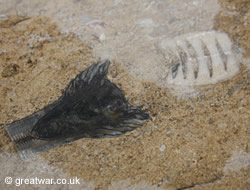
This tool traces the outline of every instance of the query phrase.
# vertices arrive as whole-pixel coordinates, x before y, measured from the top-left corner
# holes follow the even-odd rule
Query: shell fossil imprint
[[[13,123],[6,127],[6,129],[10,137],[16,144],[18,150],[22,158],[30,157],[30,154],[38,153],[58,145],[84,137],[98,138],[118,136],[128,131],[134,130],[149,118],[150,116],[137,107],[130,105],[125,98],[123,91],[118,88],[115,84],[109,81],[106,76],[111,61],[107,60],[92,65],[84,71],[77,75],[75,79],[71,81],[61,97],[52,104],[32,115],[19,121]]]
[[[214,31],[210,31],[204,32],[185,34],[171,39],[166,39],[161,42],[160,45],[161,52],[163,53],[167,63],[169,64],[169,70],[168,70],[164,80],[168,85],[183,86],[202,85],[213,84],[219,81],[226,80],[237,74],[240,70],[240,61],[241,55],[239,51],[234,46],[229,38],[225,33]]]

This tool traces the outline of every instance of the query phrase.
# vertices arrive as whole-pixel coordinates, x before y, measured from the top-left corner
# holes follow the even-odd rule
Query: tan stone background
[[[80,186],[67,186],[53,185],[52,189],[248,189],[250,185],[250,153],[249,146],[250,140],[249,51],[249,24],[250,20],[248,2],[243,0],[235,1],[221,0],[218,5],[214,3],[208,4],[202,1],[190,1],[198,9],[202,5],[206,6],[200,19],[183,22],[195,9],[184,12],[185,6],[192,6],[168,1],[157,6],[149,1],[138,2],[108,1],[103,4],[99,1],[93,8],[93,1],[69,1],[64,4],[57,1],[34,3],[27,1],[0,1],[1,20],[0,25],[0,180],[0,189],[18,189],[51,188],[51,186],[25,185],[19,187],[5,185],[3,180],[7,176],[27,178],[31,177],[68,178],[76,176],[82,179]],[[122,89],[131,103],[138,105],[143,105],[143,109],[150,113],[152,120],[136,130],[116,138],[106,139],[81,139],[72,143],[52,149],[31,160],[25,161],[20,160],[13,145],[4,129],[5,125],[29,115],[56,100],[72,78],[77,74],[95,61],[99,57],[107,57],[112,59],[112,64],[108,77]],[[152,45],[160,39],[162,35],[178,35],[186,32],[213,29],[225,31],[242,49],[244,56],[241,73],[230,80],[212,85],[199,87],[196,94],[188,94],[184,97],[176,97],[169,89],[160,87],[147,81],[139,80],[127,66],[132,60],[142,68],[144,62],[150,55],[143,57],[148,51],[145,47]],[[95,15],[96,21],[104,15],[103,19],[107,22],[110,9],[116,13],[122,12],[125,16],[121,15],[104,29],[102,27],[103,23],[97,22],[97,30],[90,27],[80,27],[81,22],[77,19],[80,13],[86,13],[82,19],[87,19],[86,15]],[[142,7],[146,8],[150,5],[153,9],[173,10],[174,14],[167,12],[165,16],[147,11],[136,16],[136,10]],[[156,14],[158,25],[151,26],[152,21],[143,19]],[[130,31],[134,31],[129,43],[123,44],[130,36],[126,36]],[[141,28],[132,24],[137,20],[145,26]],[[77,11],[69,13],[69,7],[74,5]],[[167,27],[163,25],[165,17],[169,18]],[[105,33],[105,39],[100,38],[101,33]],[[156,35],[153,40],[147,37]],[[55,9],[48,9],[52,4]],[[116,2],[118,9],[113,8]],[[129,14],[129,6],[133,8]],[[143,37],[136,38],[136,34]],[[85,23],[94,19],[90,18]]]

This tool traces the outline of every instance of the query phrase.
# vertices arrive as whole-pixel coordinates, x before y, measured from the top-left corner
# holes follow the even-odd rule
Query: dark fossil
[[[106,60],[92,65],[84,71],[77,75],[75,79],[71,81],[61,97],[52,104],[32,115],[19,121],[13,123],[6,127],[7,132],[11,138],[16,144],[20,154],[23,158],[28,157],[30,153],[35,153],[43,151],[55,146],[69,142],[84,137],[98,138],[118,136],[128,131],[134,130],[149,118],[149,116],[137,107],[130,105],[125,98],[123,91],[118,88],[115,84],[110,81],[106,77],[110,63],[110,61]]]

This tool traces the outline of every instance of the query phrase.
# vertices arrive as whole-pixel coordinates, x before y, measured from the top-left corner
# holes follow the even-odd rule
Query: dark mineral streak
[[[54,147],[53,143],[58,145],[84,137],[98,138],[118,136],[128,131],[134,130],[149,118],[148,115],[138,108],[129,104],[125,98],[123,91],[118,88],[115,84],[109,81],[106,76],[111,61],[107,60],[92,65],[84,71],[77,75],[75,79],[71,81],[61,97],[52,104],[32,115],[19,121],[13,123],[6,127],[6,129],[10,137],[16,144],[20,154],[24,157],[27,157],[27,151],[25,150],[31,149],[31,153],[40,152],[48,149]]]
[[[145,120],[149,118],[148,115],[136,107],[129,105],[125,98],[124,93],[114,84],[109,81],[106,77],[110,63],[108,60],[98,64],[94,64],[86,70],[78,75],[73,81],[71,81],[63,96],[59,99],[55,108],[50,111],[43,117],[39,120],[32,130],[32,135],[36,138],[47,140],[68,137],[80,134],[87,137],[105,137],[121,135],[127,131],[130,131],[136,128]]]

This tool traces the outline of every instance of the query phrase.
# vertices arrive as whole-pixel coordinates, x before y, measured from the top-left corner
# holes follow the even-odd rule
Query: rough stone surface
[[[151,113],[152,120],[138,129],[117,138],[103,139],[81,139],[72,143],[55,148],[43,153],[38,157],[28,163],[20,161],[12,144],[3,127],[10,122],[20,119],[40,109],[56,100],[72,78],[92,63],[98,57],[115,51],[107,47],[104,52],[105,43],[112,39],[109,34],[105,33],[106,38],[100,46],[93,35],[92,41],[85,37],[89,45],[83,42],[74,34],[62,34],[56,25],[47,18],[39,17],[32,17],[28,19],[12,16],[8,19],[0,15],[0,108],[0,189],[15,189],[14,185],[5,185],[3,181],[7,174],[13,177],[51,177],[58,178],[76,176],[84,181],[79,189],[212,189],[248,189],[250,185],[249,145],[250,139],[250,115],[249,60],[244,59],[241,72],[230,80],[212,85],[199,87],[197,94],[186,95],[181,98],[173,95],[169,89],[162,88],[153,83],[138,80],[130,73],[124,65],[128,56],[142,56],[147,54],[147,50],[138,52],[137,47],[131,46],[122,54],[111,57],[113,61],[108,77],[122,89],[129,101],[135,105],[140,105]],[[246,27],[236,23],[238,16],[231,21],[228,16],[223,17],[217,16],[215,24],[217,28],[221,27],[246,53],[250,43]],[[56,2],[61,11],[59,15],[62,23],[68,22],[73,14],[69,15],[70,2],[84,8],[83,1],[66,1],[64,10],[61,4],[54,0],[43,4],[48,6]],[[222,7],[219,14],[223,11],[227,14],[228,6],[235,2],[234,15],[249,15],[249,10],[245,11],[246,1],[231,1],[221,0]],[[99,21],[103,12],[97,11],[96,21],[88,21],[89,29],[86,33],[94,30],[93,26],[101,27],[106,25]],[[6,67],[14,64],[19,66],[19,73],[1,76]],[[7,1],[5,8],[0,0],[1,15],[15,10],[11,1]],[[153,21],[144,17],[138,21],[139,25],[144,27],[143,31],[148,31]],[[30,11],[29,1],[18,1],[17,11],[25,10]],[[112,7],[114,2],[121,5],[120,10],[133,6],[126,1],[112,1]],[[120,26],[128,27],[131,20],[120,14],[124,22],[120,22]],[[163,25],[152,36],[164,33],[167,27]],[[57,8],[41,10],[40,15],[45,11],[48,16],[57,16],[49,13]],[[17,189],[40,188],[36,185],[23,186],[15,188]],[[178,10],[181,18],[181,8],[175,7],[173,1],[169,5]],[[177,25],[172,35],[179,35]],[[171,23],[180,23],[177,16]],[[54,189],[63,189],[65,186],[53,186]],[[166,147],[164,151],[159,151],[162,144]],[[234,32],[233,27],[237,27],[240,33]],[[67,189],[76,189],[78,186],[71,186]],[[84,1],[88,6],[93,1]],[[33,173],[33,167],[40,167]],[[134,12],[140,4],[135,5]],[[121,42],[120,49],[125,46]],[[130,15],[134,14],[132,10]]]
[[[249,0],[221,0],[219,1],[221,8],[220,12],[216,15],[215,20],[214,27],[215,29],[224,31],[238,44],[242,47],[243,50],[246,57],[250,57],[250,44],[249,46],[250,37],[249,32],[250,34],[250,5]]]
[[[208,1],[202,0],[174,0],[158,1],[154,0],[128,1],[121,0],[119,1],[109,0],[102,2],[98,0],[86,0],[82,1],[68,0],[57,0],[53,1],[47,0],[36,2],[32,0],[1,0],[6,6],[0,6],[0,11],[4,14],[8,13],[23,15],[27,15],[46,16],[52,18],[59,26],[63,32],[74,32],[83,40],[88,42],[93,48],[96,55],[103,58],[116,59],[134,76],[138,79],[154,82],[161,86],[158,75],[162,70],[166,70],[168,63],[160,51],[158,46],[162,39],[175,37],[182,34],[203,31],[207,31],[213,29],[213,19],[220,9],[217,0],[212,0]]]

